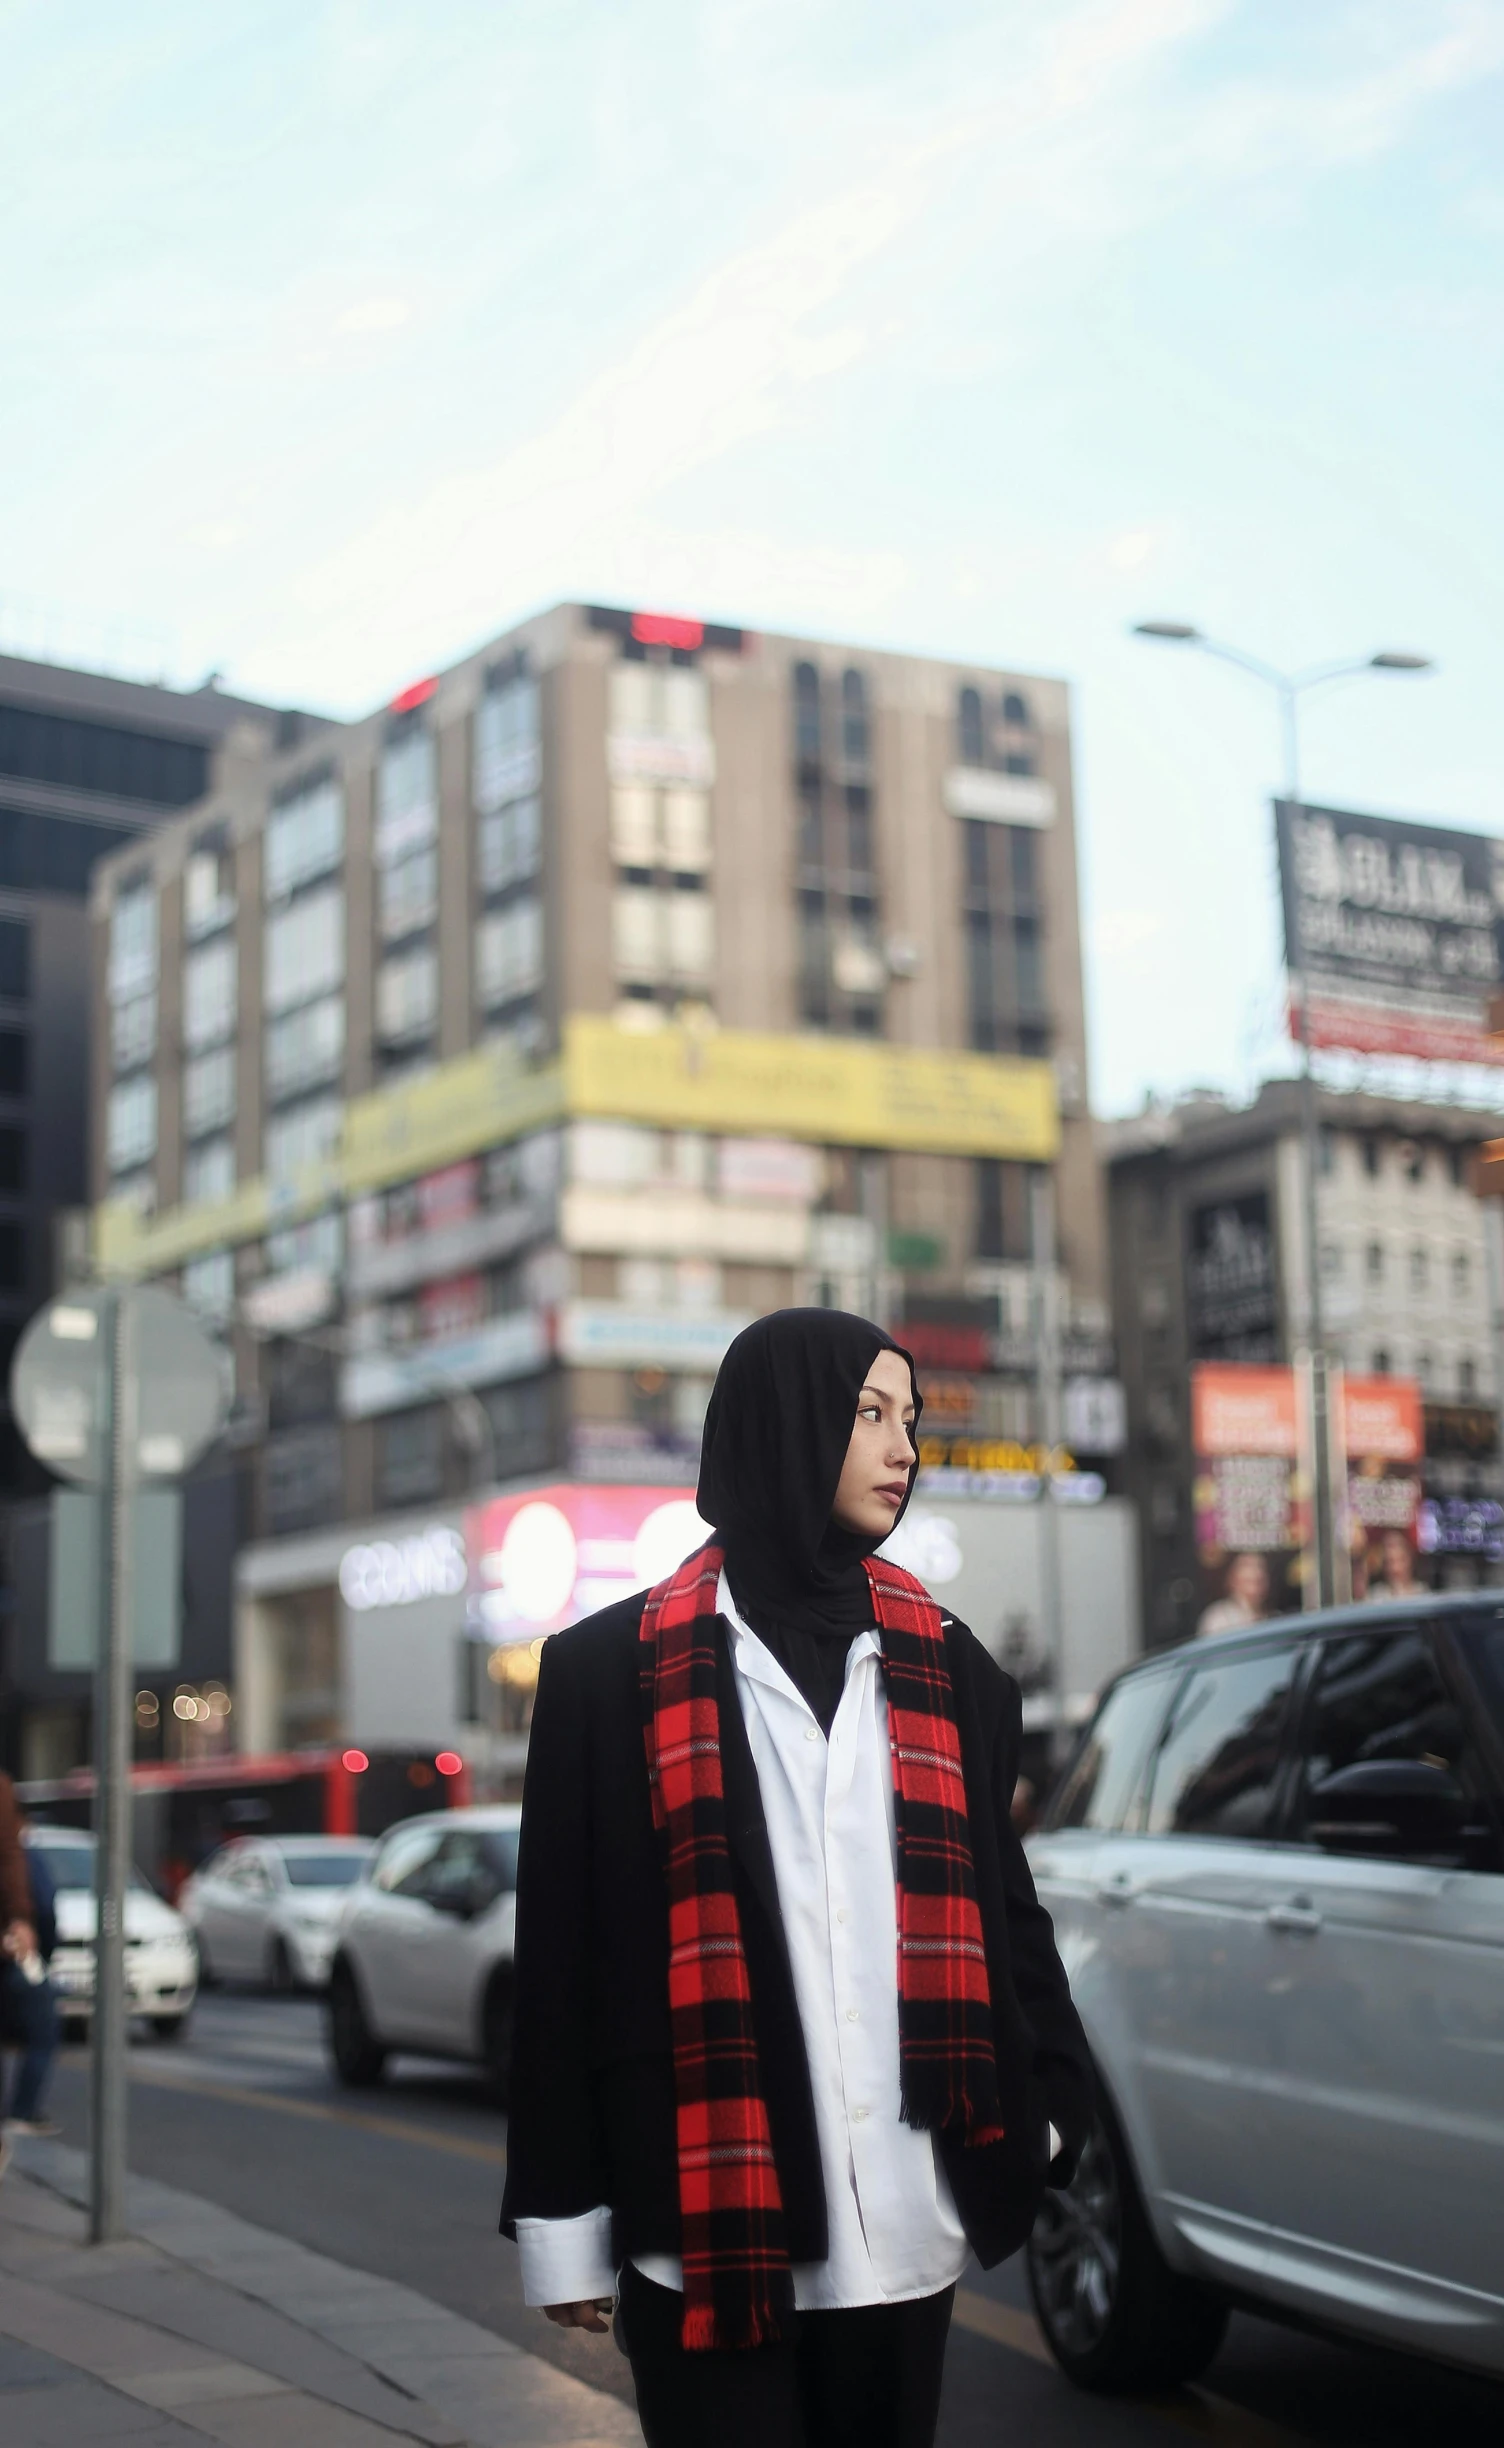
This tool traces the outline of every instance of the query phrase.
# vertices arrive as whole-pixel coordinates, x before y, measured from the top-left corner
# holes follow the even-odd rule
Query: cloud
[[[335,317],[333,329],[338,335],[359,335],[384,332],[402,327],[411,319],[412,307],[406,300],[395,297],[378,297],[348,306]]]

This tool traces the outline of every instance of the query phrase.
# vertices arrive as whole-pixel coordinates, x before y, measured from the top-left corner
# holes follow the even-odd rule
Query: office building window
[[[1389,1375],[1391,1367],[1391,1355],[1388,1347],[1378,1347],[1373,1350],[1371,1361],[1371,1374],[1382,1377]]]
[[[1024,1262],[1030,1257],[1029,1167],[1013,1160],[978,1159],[975,1168],[976,1255],[979,1260],[1012,1263]]]
[[[305,1165],[321,1162],[331,1155],[338,1144],[344,1109],[338,1096],[316,1098],[273,1116],[267,1122],[264,1139],[266,1172],[274,1183],[286,1181]]]
[[[841,690],[842,753],[847,765],[866,766],[870,749],[867,687],[864,675],[852,668],[843,672]]]
[[[0,1221],[0,1291],[17,1292],[25,1288],[26,1277],[26,1238],[24,1225],[18,1220]]]
[[[535,875],[541,862],[541,801],[535,796],[528,796],[480,816],[477,826],[477,868],[480,890],[485,894],[495,894]]]
[[[708,985],[713,978],[715,963],[714,907],[707,893],[680,889],[666,898],[668,970],[673,981],[686,985]],[[698,885],[699,878],[679,878],[679,884]]]
[[[1470,1400],[1476,1397],[1478,1386],[1476,1362],[1470,1357],[1463,1357],[1458,1364],[1458,1387],[1459,1397],[1464,1400]]]
[[[684,780],[708,780],[706,752],[697,743],[709,741],[709,686],[700,670],[666,664],[624,661],[613,665],[610,676],[610,729],[619,741],[654,741],[658,747],[648,754],[647,763],[661,772],[665,763],[663,742],[695,743],[670,761]],[[613,757],[613,770],[620,774],[621,764],[637,762],[634,754],[619,747]]]
[[[1409,1269],[1410,1288],[1414,1291],[1425,1291],[1429,1279],[1429,1261],[1427,1249],[1422,1245],[1415,1245],[1410,1252]]]
[[[26,1187],[26,1170],[27,1144],[25,1131],[16,1125],[0,1126],[0,1192],[10,1195],[23,1194]]]
[[[235,1303],[234,1257],[232,1250],[220,1249],[203,1255],[187,1263],[183,1269],[182,1292],[185,1303],[211,1328],[221,1328],[233,1318]]]
[[[378,873],[379,925],[383,940],[392,941],[430,927],[438,911],[438,867],[436,850],[430,847],[414,851]]]
[[[1031,726],[1031,711],[1027,700],[1021,693],[1009,692],[1004,695],[1002,709],[1004,723],[1012,727],[1027,728]]]
[[[817,668],[809,662],[800,662],[794,669],[795,752],[797,761],[804,766],[817,766],[822,758],[820,676]]]
[[[986,763],[985,730],[981,694],[975,687],[968,685],[959,690],[957,702],[958,761],[964,766],[979,767]]]
[[[157,893],[151,881],[143,878],[123,888],[113,903],[110,919],[108,986],[111,1000],[125,1000],[146,990],[155,984],[158,955]]]
[[[191,1140],[220,1129],[233,1119],[236,1105],[235,1048],[225,1044],[190,1059],[184,1064],[182,1094],[184,1136]]]
[[[429,1405],[387,1418],[378,1428],[378,1502],[395,1505],[422,1501],[441,1494],[443,1480],[445,1412],[439,1405]]]
[[[421,722],[406,722],[387,739],[378,768],[375,854],[378,864],[386,865],[435,839],[438,828],[437,758],[435,737]]]
[[[474,760],[474,804],[478,816],[492,815],[510,803],[537,794],[541,778],[539,685],[528,673],[515,671],[492,682],[482,696],[475,717]]]
[[[1049,1050],[1050,1031],[1044,959],[1043,916],[1038,893],[1034,841],[1023,829],[970,818],[964,822],[965,856],[963,911],[971,1042],[978,1050],[1040,1056]]]
[[[1381,1153],[1379,1139],[1374,1135],[1368,1134],[1361,1141],[1362,1160],[1365,1173],[1371,1178],[1377,1178],[1381,1170]]]
[[[157,996],[151,991],[112,1005],[110,1011],[110,1025],[112,1064],[116,1072],[128,1071],[149,1060],[155,1048],[157,1020]]]
[[[805,1025],[871,1035],[881,1033],[887,972],[881,946],[872,792],[867,781],[848,779],[838,787],[811,765],[802,765],[797,778],[797,911],[800,1016]],[[847,768],[866,761],[853,753],[867,726],[866,691],[860,674],[847,672],[842,685],[842,753]]]
[[[0,996],[14,1000],[23,1000],[30,994],[30,927],[25,920],[0,919]]]
[[[14,1029],[0,1029],[0,1096],[21,1097],[27,1093],[29,1081],[29,1041],[25,1032]]]
[[[157,1134],[157,1092],[155,1079],[147,1073],[119,1083],[110,1091],[106,1129],[108,1164],[112,1173],[121,1173],[139,1165],[155,1154]]]
[[[209,840],[194,846],[185,863],[183,885],[184,936],[191,942],[220,930],[234,919],[236,904],[234,854],[226,841]]]
[[[1382,1282],[1384,1274],[1384,1253],[1382,1245],[1371,1241],[1366,1250],[1366,1271],[1368,1282],[1376,1284]]]
[[[9,705],[0,706],[0,773],[162,806],[187,806],[203,796],[207,783],[207,748],[200,742]]]
[[[1462,1299],[1469,1297],[1471,1288],[1471,1265],[1469,1253],[1463,1248],[1453,1252],[1451,1264],[1452,1291],[1455,1298]]]
[[[339,780],[330,774],[303,783],[270,810],[264,835],[264,881],[266,902],[272,903],[339,868],[344,852],[344,794]]]
[[[536,898],[530,897],[513,902],[507,909],[486,914],[477,924],[475,954],[477,998],[483,1008],[490,1009],[535,991],[543,980],[542,906]]]
[[[268,1014],[276,1014],[321,996],[342,985],[345,972],[344,893],[338,885],[324,887],[292,902],[268,918],[265,931],[265,1003]]]
[[[378,971],[376,983],[376,1016],[378,1036],[385,1045],[400,1044],[430,1034],[436,1019],[438,1002],[438,977],[437,954],[426,948],[385,960]]]
[[[339,1078],[343,1062],[345,1042],[345,1010],[342,995],[334,994],[300,1007],[269,1022],[266,1033],[266,1081],[268,1097],[273,1101]]]
[[[237,1015],[237,954],[233,939],[217,939],[190,952],[183,961],[183,1043],[191,1050],[205,1048],[234,1034]]]
[[[186,1204],[214,1204],[229,1198],[234,1191],[236,1174],[233,1140],[227,1132],[197,1143],[186,1152],[183,1167],[183,1196]]]

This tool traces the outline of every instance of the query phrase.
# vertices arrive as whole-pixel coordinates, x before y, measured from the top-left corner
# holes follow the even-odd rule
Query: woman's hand
[[[608,2297],[544,2307],[545,2317],[561,2327],[582,2329],[604,2335],[609,2329],[609,2317],[613,2308],[613,2298]]]

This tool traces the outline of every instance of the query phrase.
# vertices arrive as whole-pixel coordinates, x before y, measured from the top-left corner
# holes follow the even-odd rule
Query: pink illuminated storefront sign
[[[556,1631],[661,1579],[710,1535],[691,1498],[658,1487],[561,1483],[492,1501],[467,1513],[468,1611],[472,1632],[496,1644],[525,1641]]]

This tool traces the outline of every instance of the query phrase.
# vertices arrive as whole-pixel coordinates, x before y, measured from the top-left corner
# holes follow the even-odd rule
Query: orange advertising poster
[[[1289,1367],[1237,1363],[1197,1365],[1192,1372],[1193,1447],[1198,1457],[1225,1455],[1279,1455],[1294,1459],[1298,1448],[1298,1421],[1294,1375]]]

